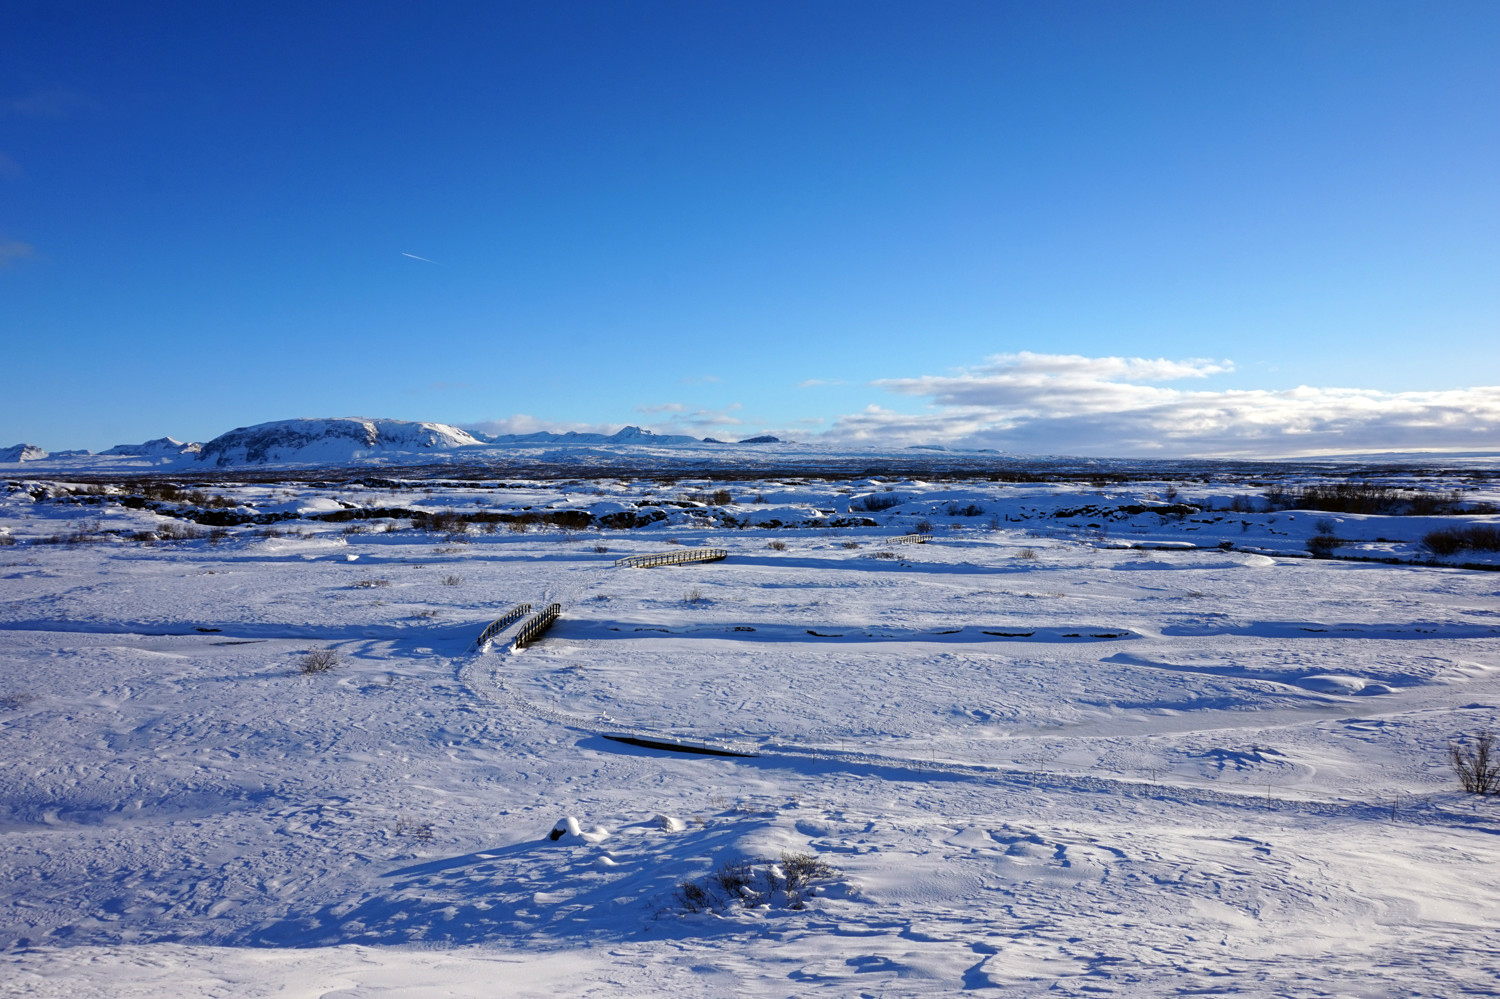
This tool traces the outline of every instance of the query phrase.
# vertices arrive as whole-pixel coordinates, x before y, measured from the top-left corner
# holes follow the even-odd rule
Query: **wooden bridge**
[[[508,612],[490,623],[478,637],[476,644],[482,647],[501,631],[526,614],[530,612],[532,606],[528,603],[523,603],[514,607]]]
[[[701,548],[697,549],[684,549],[668,552],[634,555],[618,559],[614,562],[615,567],[646,567],[722,560],[727,557],[727,550],[715,548]]]

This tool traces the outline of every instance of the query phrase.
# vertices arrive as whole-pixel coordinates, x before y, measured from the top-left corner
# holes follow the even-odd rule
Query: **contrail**
[[[435,261],[430,260],[430,259],[402,251],[402,255],[414,259],[426,262],[435,263]]]

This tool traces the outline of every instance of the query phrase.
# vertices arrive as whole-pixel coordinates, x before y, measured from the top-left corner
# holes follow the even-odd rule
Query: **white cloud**
[[[698,436],[725,428],[742,426],[744,422],[732,414],[742,409],[742,404],[735,402],[721,409],[700,409],[653,425],[649,428],[658,433],[687,434]]]
[[[0,240],[0,268],[7,267],[14,261],[28,259],[36,256],[36,249],[31,245],[23,242]]]
[[[797,383],[797,387],[804,388],[845,385],[845,381],[834,379],[835,380],[821,379],[807,379]]]
[[[650,415],[656,415],[664,413],[674,413],[683,412],[686,407],[680,403],[666,403],[654,405],[639,405],[634,408],[639,413]]]
[[[1345,451],[1492,449],[1500,435],[1500,388],[1395,393],[1349,388],[1193,390],[1142,383],[1199,379],[1234,370],[1230,361],[1107,358],[1019,353],[990,357],[983,366],[949,375],[884,380],[875,384],[898,394],[930,398],[929,411],[913,416],[877,406],[840,418],[829,431],[829,438],[895,444],[934,443],[1015,451],[1110,455],[1287,456]]]
[[[570,431],[612,434],[621,429],[624,424],[595,424],[561,421],[543,421],[525,414],[518,414],[509,417],[461,424],[456,425],[467,432],[493,435],[526,434],[547,431],[560,433]]]

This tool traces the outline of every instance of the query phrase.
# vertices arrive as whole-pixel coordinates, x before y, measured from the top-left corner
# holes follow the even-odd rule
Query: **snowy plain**
[[[1488,995],[1500,992],[1500,801],[1460,794],[1446,760],[1448,741],[1500,724],[1500,574],[1421,559],[1418,539],[1437,525],[1496,522],[1495,516],[1377,516],[1262,509],[1246,482],[997,482],[978,477],[616,477],[488,481],[286,481],[257,477],[202,485],[226,509],[286,519],[208,530],[121,499],[130,486],[14,479],[0,508],[0,820],[0,994],[129,996],[936,995]],[[564,529],[523,519],[420,530],[402,516],[315,520],[351,510],[656,516],[636,529]],[[563,616],[539,644],[512,651],[513,625],[485,649],[474,638],[514,604],[556,602]],[[722,562],[617,569],[620,556],[700,546],[726,549]],[[617,742],[623,734],[746,755],[686,755]],[[801,892],[785,888],[787,857],[826,864]],[[1307,538],[1334,532],[1342,555],[1383,561],[1307,558]],[[308,649],[333,649],[340,662],[327,672],[302,673]],[[1472,500],[1497,501],[1493,478],[1464,479]],[[713,875],[738,870],[752,882],[724,887]],[[1430,476],[1416,469],[1397,482],[1427,489]],[[893,543],[921,529],[929,544]]]

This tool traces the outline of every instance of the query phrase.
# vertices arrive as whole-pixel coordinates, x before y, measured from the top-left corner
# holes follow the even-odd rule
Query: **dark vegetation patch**
[[[1500,551],[1500,526],[1490,525],[1473,525],[1466,527],[1446,528],[1431,532],[1425,535],[1422,542],[1423,546],[1437,555],[1444,556],[1451,555],[1464,550],[1487,551]]]
[[[1466,502],[1461,491],[1432,491],[1407,489],[1364,482],[1342,482],[1285,488],[1274,487],[1264,492],[1268,508],[1273,510],[1294,509],[1355,514],[1430,516],[1497,512],[1492,504]]]

